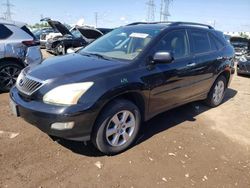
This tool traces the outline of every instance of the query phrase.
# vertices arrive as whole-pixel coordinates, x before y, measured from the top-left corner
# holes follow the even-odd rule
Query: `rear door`
[[[192,74],[196,75],[194,80],[193,80],[195,83],[192,88],[195,95],[199,95],[206,94],[210,89],[211,85],[213,81],[213,77],[216,70],[216,67],[218,67],[220,59],[219,51],[216,46],[212,40],[208,31],[201,29],[190,29],[188,33],[189,33],[190,42],[191,46],[191,54],[193,55],[194,59],[195,65],[192,71]]]

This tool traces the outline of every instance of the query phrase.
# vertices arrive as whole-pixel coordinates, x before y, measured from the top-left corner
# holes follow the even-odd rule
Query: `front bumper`
[[[81,106],[77,105],[70,107],[50,105],[39,101],[29,101],[24,99],[19,93],[16,87],[13,87],[10,93],[10,98],[12,102],[16,105],[17,112],[17,116],[22,118],[29,123],[36,126],[38,128],[49,135],[58,137],[70,140],[82,141],[86,141],[90,140],[92,129],[94,125],[95,120],[98,113],[91,109],[83,109]],[[74,122],[74,127],[69,130],[56,130],[51,128],[52,123],[62,123],[64,122]]]
[[[52,43],[48,43],[48,41],[45,46],[47,52],[49,52],[53,54],[56,54],[56,48],[51,47],[53,46]]]

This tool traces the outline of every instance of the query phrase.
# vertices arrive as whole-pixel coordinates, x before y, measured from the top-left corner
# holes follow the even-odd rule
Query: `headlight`
[[[239,59],[239,61],[243,62],[247,62],[247,60],[245,56],[241,56]]]
[[[85,83],[81,83],[71,84],[59,86],[53,89],[44,95],[43,99],[44,103],[54,104],[59,105],[72,105],[77,104],[77,103],[80,98],[94,83],[92,82],[83,82]]]

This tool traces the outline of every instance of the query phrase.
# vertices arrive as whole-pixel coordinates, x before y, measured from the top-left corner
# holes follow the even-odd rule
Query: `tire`
[[[18,76],[23,68],[21,65],[18,65],[18,62],[16,62],[2,61],[0,64],[0,91],[4,92],[8,92],[15,84]]]
[[[137,106],[131,102],[126,100],[115,100],[108,105],[101,113],[100,117],[97,120],[94,128],[93,133],[91,138],[94,145],[98,150],[107,155],[114,155],[122,152],[126,150],[131,147],[134,142],[135,141],[140,128],[141,118],[140,112]],[[122,124],[122,117],[127,117],[124,122],[128,122]]]
[[[65,55],[66,51],[64,44],[60,43],[56,46],[56,55]]]
[[[216,107],[220,105],[223,101],[226,89],[227,89],[227,81],[225,77],[223,76],[219,76],[213,85],[210,91],[206,100],[205,101],[206,104],[211,107]]]

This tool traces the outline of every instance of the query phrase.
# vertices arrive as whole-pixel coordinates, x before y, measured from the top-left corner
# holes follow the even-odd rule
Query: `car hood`
[[[58,31],[63,35],[71,35],[73,34],[69,31],[70,30],[66,28],[63,24],[58,21],[48,20],[50,21],[47,21],[50,26],[54,29]]]
[[[50,58],[44,61],[40,64],[36,66],[32,66],[25,69],[25,73],[34,78],[44,81],[48,81],[61,80],[59,81],[67,80],[67,82],[73,82],[82,81],[85,79],[92,77],[101,73],[115,69],[124,65],[125,63],[113,60],[107,60],[94,56],[89,56],[81,55],[76,53],[63,56]]]

